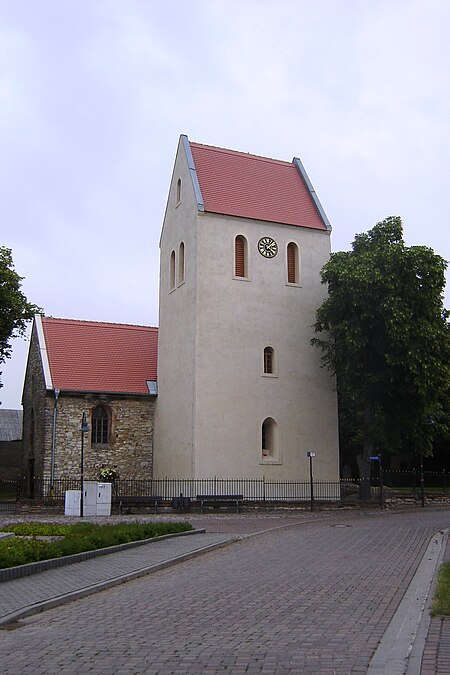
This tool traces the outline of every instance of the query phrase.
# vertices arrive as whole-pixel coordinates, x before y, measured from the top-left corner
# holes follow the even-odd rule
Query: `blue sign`
[[[380,459],[380,457],[378,456],[369,456],[369,460],[375,461],[379,461]]]

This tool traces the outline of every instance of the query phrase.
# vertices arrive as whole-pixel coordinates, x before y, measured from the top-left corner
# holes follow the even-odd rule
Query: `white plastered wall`
[[[193,477],[194,471],[193,435],[194,431],[195,375],[197,273],[196,254],[196,228],[197,204],[184,151],[180,140],[174,167],[160,245],[159,335],[158,360],[158,394],[155,416],[154,476],[158,478],[167,477]],[[178,274],[179,251],[180,243],[184,242],[185,271],[184,281],[180,286]],[[170,257],[173,250],[176,255],[176,281],[174,290],[170,290]],[[181,201],[177,203],[177,183],[181,178]]]
[[[318,479],[335,481],[338,477],[337,409],[334,382],[328,372],[320,367],[320,353],[310,343],[316,310],[324,298],[325,289],[320,282],[320,270],[330,255],[329,233],[301,228],[207,214],[198,220],[198,258],[201,262],[198,275],[197,322],[195,461],[197,477],[235,477],[287,479],[307,478],[309,469],[306,451],[316,451],[315,472]],[[262,423],[269,416],[278,424],[279,450],[276,459],[263,459],[261,444]],[[234,239],[238,235],[246,236],[248,244],[248,280],[233,278]],[[287,285],[286,247],[291,240],[298,245],[300,256],[300,285]],[[278,243],[278,255],[272,259],[261,257],[256,245],[262,236],[271,236]],[[277,365],[276,377],[266,377],[263,373],[263,351],[266,346],[274,347]]]

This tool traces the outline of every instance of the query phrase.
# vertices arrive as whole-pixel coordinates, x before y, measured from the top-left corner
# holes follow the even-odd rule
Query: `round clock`
[[[261,255],[267,258],[272,258],[276,256],[278,251],[278,246],[274,239],[270,237],[262,237],[258,243],[258,249]]]

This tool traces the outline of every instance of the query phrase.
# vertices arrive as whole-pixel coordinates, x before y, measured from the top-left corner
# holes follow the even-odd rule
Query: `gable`
[[[158,329],[144,326],[83,321],[42,317],[42,327],[53,388],[70,391],[139,394],[148,394],[147,381],[155,381],[157,377],[157,351]]]
[[[287,162],[190,142],[190,147],[205,211],[219,214],[253,219],[303,227],[326,231],[331,228],[300,161]]]

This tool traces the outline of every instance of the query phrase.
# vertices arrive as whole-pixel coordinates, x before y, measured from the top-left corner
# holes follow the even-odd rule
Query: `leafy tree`
[[[12,348],[11,344],[11,340],[16,337],[23,336],[25,331],[27,322],[32,319],[34,314],[42,312],[40,308],[28,302],[26,297],[20,289],[23,278],[18,275],[14,268],[12,257],[11,250],[3,246],[0,246],[0,364],[10,357]]]
[[[406,247],[402,238],[402,220],[398,217],[388,217],[367,233],[356,235],[351,251],[333,253],[321,272],[322,282],[328,284],[329,295],[318,310],[314,330],[321,335],[311,341],[323,351],[322,361],[337,377],[339,397],[345,431],[354,447],[359,445],[362,451],[357,458],[362,484],[361,496],[367,496],[370,488],[370,456],[384,448],[426,452],[430,451],[435,430],[449,424],[441,407],[450,383],[450,339],[448,313],[443,306],[446,262],[429,248],[422,246]]]

